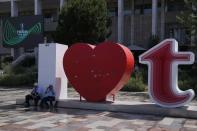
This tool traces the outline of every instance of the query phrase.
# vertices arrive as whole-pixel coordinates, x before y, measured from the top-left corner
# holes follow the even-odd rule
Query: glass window
[[[152,5],[151,4],[148,4],[144,5],[144,12],[143,10],[144,14],[151,14],[152,12]]]
[[[117,16],[118,9],[117,0],[107,0],[107,5],[110,17],[111,16]]]
[[[175,24],[176,23],[172,24],[168,24],[166,30],[166,37],[174,38],[181,44],[186,44],[190,43],[189,40],[190,42],[190,37],[188,36],[190,36],[188,32],[187,28],[183,27],[179,24]]]
[[[58,10],[56,9],[51,9],[49,10],[43,10],[43,12],[45,23],[50,23],[54,22],[58,20]]]
[[[168,0],[167,3],[167,11],[171,12],[172,11],[181,11],[186,10],[186,9],[185,5],[184,0]]]

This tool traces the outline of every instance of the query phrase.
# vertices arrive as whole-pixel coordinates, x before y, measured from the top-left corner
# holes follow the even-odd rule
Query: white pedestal
[[[56,99],[58,100],[62,100],[67,98],[67,82],[68,84],[67,78],[64,72],[63,65],[63,58],[66,51],[68,47],[65,45],[54,43],[50,43],[46,44],[41,44],[39,45],[38,60],[38,85],[44,88],[47,88],[49,85],[53,85],[56,93]]]

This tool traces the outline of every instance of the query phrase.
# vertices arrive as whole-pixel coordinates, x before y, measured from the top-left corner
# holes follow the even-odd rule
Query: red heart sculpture
[[[75,44],[69,48],[66,52],[64,56],[63,61],[64,70],[70,82],[78,93],[88,101],[91,102],[98,102],[105,101],[107,96],[108,95],[117,93],[129,79],[134,67],[134,58],[132,54],[129,49],[122,45],[110,42],[105,42],[98,45],[99,46],[94,46],[89,44],[81,43]]]

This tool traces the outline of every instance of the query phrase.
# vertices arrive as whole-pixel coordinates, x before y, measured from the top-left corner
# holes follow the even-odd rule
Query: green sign
[[[41,16],[27,16],[23,17],[20,17],[4,19],[3,22],[3,42],[3,46],[6,47],[25,47],[29,48],[37,46],[38,44],[43,42],[43,17]]]

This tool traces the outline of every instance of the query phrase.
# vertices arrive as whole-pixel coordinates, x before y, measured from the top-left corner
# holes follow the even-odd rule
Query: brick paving
[[[197,131],[197,120],[191,119],[182,118],[162,117],[147,115],[131,114],[121,113],[107,112],[87,110],[71,109],[42,109],[33,107],[27,108],[20,106],[15,106],[15,100],[19,98],[23,98],[25,94],[26,94],[31,90],[27,89],[19,89],[13,88],[9,89],[0,87],[0,131],[143,131],[147,130],[154,131],[164,131],[168,130],[173,131]],[[124,100],[122,99],[130,100],[134,100],[145,101],[149,99],[146,95],[142,93],[138,94],[132,93],[131,94],[122,92],[117,97],[118,100]],[[75,97],[78,95],[70,89],[69,92],[69,97]],[[195,100],[192,104],[196,104]]]

